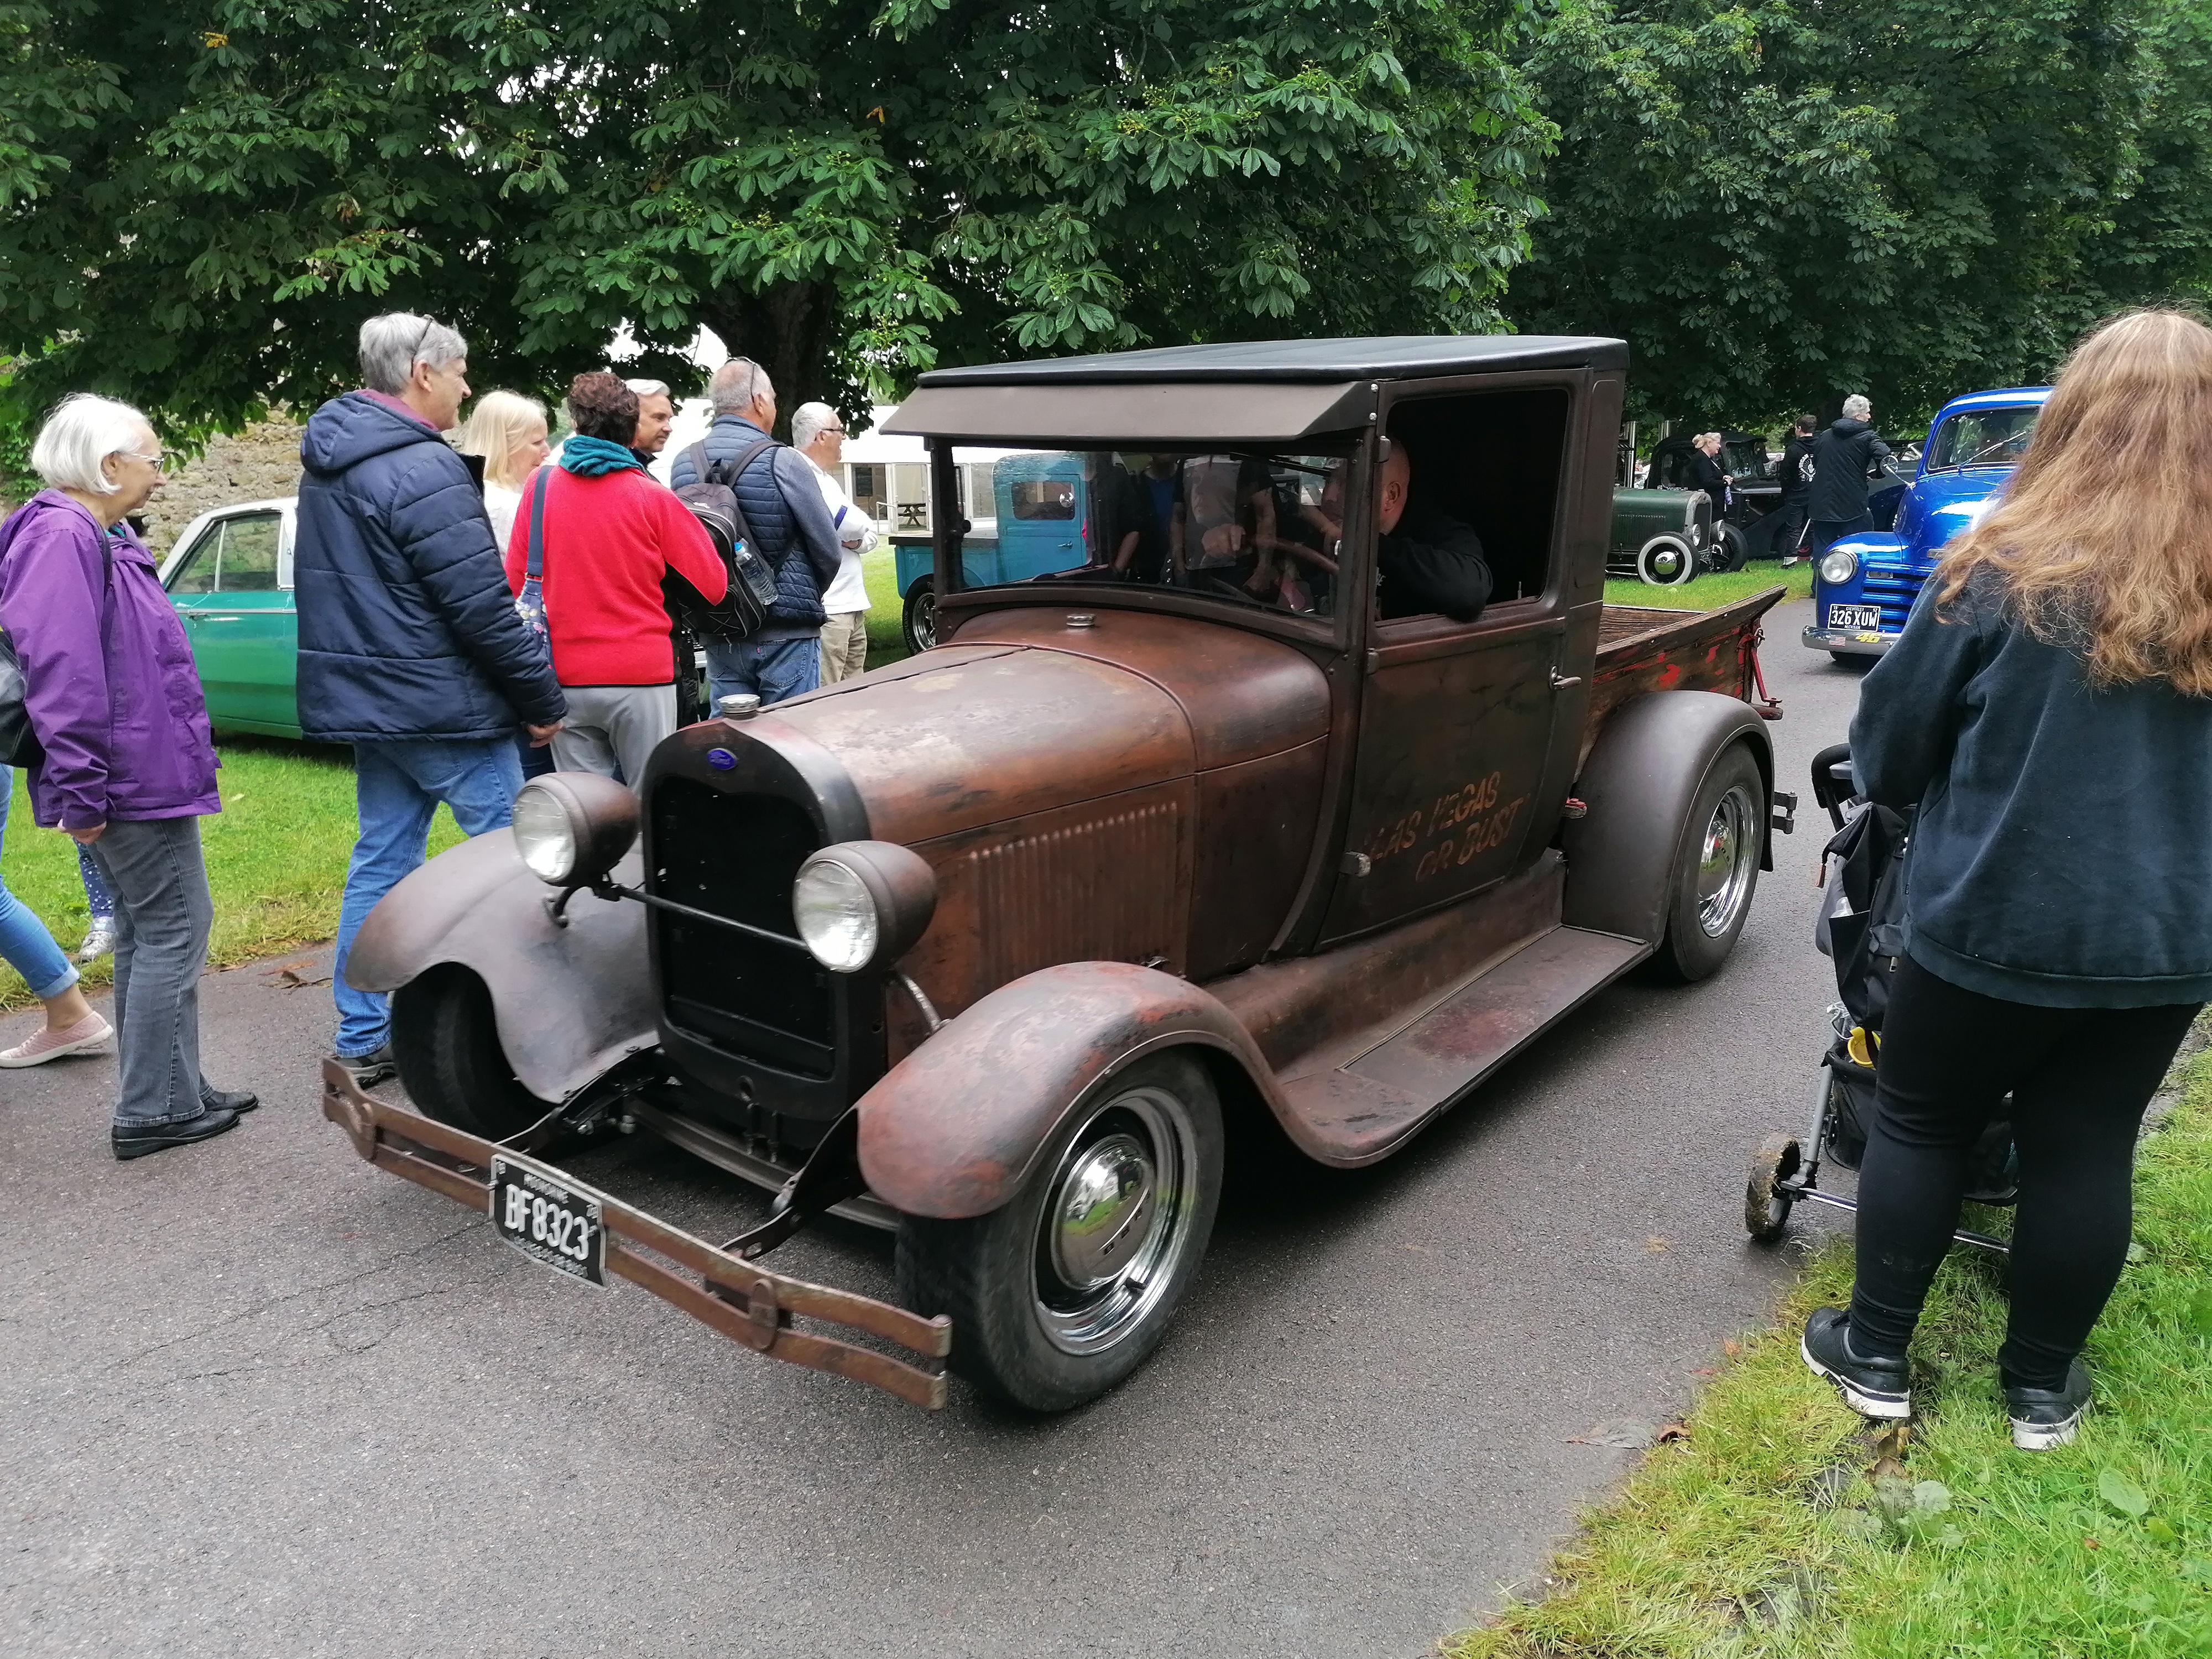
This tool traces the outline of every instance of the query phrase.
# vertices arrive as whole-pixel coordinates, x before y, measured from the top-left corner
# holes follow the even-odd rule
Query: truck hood
[[[1950,538],[1971,526],[2002,492],[2013,475],[2010,468],[1975,468],[1925,474],[1913,483],[1899,513],[1895,529],[1917,562],[1933,558]]]
[[[1099,610],[1085,627],[1060,609],[1032,607],[979,615],[964,623],[956,642],[765,711],[759,735],[773,743],[771,720],[803,735],[838,759],[861,798],[873,837],[912,844],[1280,753],[1325,736],[1330,711],[1327,678],[1308,656],[1290,646],[1231,628],[1171,616]]]

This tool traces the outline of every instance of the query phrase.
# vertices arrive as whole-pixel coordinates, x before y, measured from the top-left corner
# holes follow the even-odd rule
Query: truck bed
[[[1762,616],[1787,594],[1778,585],[1713,611],[1696,611],[1607,605],[1602,607],[1592,692],[1584,738],[1584,752],[1613,708],[1630,697],[1649,690],[1705,690],[1752,702],[1755,696],[1754,653],[1764,635]]]

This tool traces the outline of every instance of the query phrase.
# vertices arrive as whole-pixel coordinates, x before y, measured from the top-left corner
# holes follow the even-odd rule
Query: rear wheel
[[[1748,912],[1755,887],[1765,829],[1764,782],[1755,759],[1741,743],[1732,744],[1714,763],[1697,795],[1680,842],[1668,903],[1666,930],[1653,963],[1660,977],[1678,982],[1701,981],[1719,969],[1733,949]]]
[[[1749,1237],[1760,1243],[1771,1243],[1782,1236],[1795,1199],[1776,1189],[1780,1183],[1796,1176],[1802,1164],[1800,1143],[1794,1136],[1776,1133],[1764,1140],[1753,1155],[1748,1171],[1744,1208],[1744,1224]]]
[[[551,1108],[524,1088],[513,1072],[499,1041],[490,995],[482,979],[465,968],[450,963],[432,968],[392,994],[392,1044],[401,1081],[415,1106],[434,1120],[492,1140],[506,1139],[537,1121]]]
[[[901,1301],[919,1314],[951,1316],[955,1331],[951,1366],[986,1394],[1030,1411],[1057,1412],[1084,1404],[1118,1383],[1155,1348],[1203,1257],[1220,1195],[1224,1139],[1218,1095],[1203,1066],[1188,1055],[1168,1052],[1133,1064],[1052,1137],[1013,1200],[991,1215],[951,1221],[908,1217],[901,1222],[896,1262]]]
[[[902,622],[903,636],[909,651],[917,653],[933,648],[936,642],[936,598],[933,588],[933,577],[920,575],[908,587],[904,601]]]

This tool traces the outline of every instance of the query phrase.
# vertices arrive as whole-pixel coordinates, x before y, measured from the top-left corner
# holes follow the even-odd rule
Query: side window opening
[[[226,520],[223,524],[220,571],[216,591],[223,592],[266,592],[277,588],[280,520],[276,514],[263,514]]]
[[[208,528],[198,538],[167,584],[167,592],[173,595],[204,595],[216,592],[224,525],[220,521]]]
[[[1540,597],[1550,579],[1561,471],[1566,446],[1571,398],[1565,388],[1547,387],[1407,400],[1396,407],[1389,425],[1393,442],[1405,444],[1412,463],[1407,512],[1425,507],[1466,524],[1479,536],[1491,577],[1490,606]]]

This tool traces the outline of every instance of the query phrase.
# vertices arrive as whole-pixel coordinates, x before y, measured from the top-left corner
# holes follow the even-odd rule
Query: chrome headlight
[[[1837,586],[1850,580],[1857,569],[1857,561],[1855,555],[1847,550],[1833,550],[1823,556],[1817,568],[1817,574],[1824,585]]]
[[[838,843],[812,854],[801,866],[793,889],[793,915],[802,941],[818,963],[837,974],[853,974],[891,964],[907,953],[920,939],[933,915],[936,890],[933,870],[920,855],[902,845],[872,841]]]
[[[595,773],[555,773],[529,781],[517,793],[512,817],[514,842],[526,867],[543,882],[565,888],[586,885],[607,874],[628,851],[638,831],[638,798],[624,785]]]

